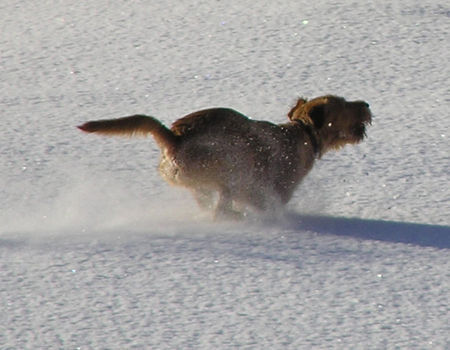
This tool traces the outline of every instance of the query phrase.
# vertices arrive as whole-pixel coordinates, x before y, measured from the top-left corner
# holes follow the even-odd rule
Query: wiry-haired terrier
[[[195,112],[175,121],[170,129],[153,117],[138,115],[108,120],[91,121],[79,126],[82,131],[116,135],[152,134],[161,149],[160,173],[169,183],[190,188],[200,206],[206,208],[215,208],[215,217],[241,217],[243,210],[248,207],[261,211],[271,211],[289,201],[295,189],[312,167],[315,160],[331,149],[338,149],[347,144],[354,144],[363,140],[366,133],[366,127],[371,121],[371,114],[368,103],[361,101],[349,101],[337,96],[328,95],[308,100],[300,98],[288,114],[289,122],[279,125],[266,121],[252,120],[234,110],[226,108],[214,108]],[[213,200],[218,193],[218,201]]]

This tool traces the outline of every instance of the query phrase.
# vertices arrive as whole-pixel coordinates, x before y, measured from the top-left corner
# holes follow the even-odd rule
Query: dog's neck
[[[320,158],[322,154],[321,149],[322,149],[322,145],[319,140],[320,140],[317,134],[312,125],[308,124],[307,125],[304,121],[297,119],[296,119],[291,122],[295,125],[299,126],[305,131],[309,138],[315,157]]]

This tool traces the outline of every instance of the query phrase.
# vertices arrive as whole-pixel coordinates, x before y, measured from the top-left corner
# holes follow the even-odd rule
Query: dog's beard
[[[339,131],[339,138],[341,142],[352,143],[356,143],[362,141],[366,136],[366,127],[364,123],[360,123],[362,124],[357,124],[350,128],[350,130],[346,132],[347,131]]]
[[[356,140],[357,139],[359,141],[363,140],[366,136],[366,127],[364,123],[361,124],[357,125],[356,125],[353,130],[353,134]]]

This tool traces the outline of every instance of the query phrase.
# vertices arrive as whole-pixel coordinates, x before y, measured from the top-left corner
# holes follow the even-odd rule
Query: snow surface
[[[450,152],[450,7],[446,1],[290,1],[280,2],[181,0],[170,6],[166,1],[9,1],[0,3],[0,103],[2,124],[0,150],[0,349],[450,349],[450,311]],[[284,218],[240,223],[212,223],[184,190],[171,188],[157,175],[158,149],[152,139],[115,139],[82,134],[74,126],[88,120],[144,113],[156,116],[167,124],[190,111],[213,106],[232,107],[254,118],[282,122],[297,96],[313,97],[328,93],[369,101],[375,118],[364,143],[325,155],[297,191]]]

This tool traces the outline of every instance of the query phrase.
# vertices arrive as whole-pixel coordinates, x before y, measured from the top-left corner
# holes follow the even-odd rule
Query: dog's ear
[[[317,105],[313,107],[312,107],[309,112],[308,114],[317,130],[320,129],[324,125],[325,119],[325,106],[323,105]]]
[[[301,97],[302,98],[299,98],[295,106],[290,110],[288,114],[288,118],[292,121],[292,120],[299,119],[300,111],[301,107],[308,101],[306,99]]]

